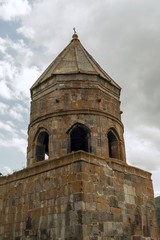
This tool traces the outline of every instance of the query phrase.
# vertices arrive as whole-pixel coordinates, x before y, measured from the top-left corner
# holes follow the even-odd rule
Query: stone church
[[[157,240],[157,229],[153,190],[151,174],[145,171],[127,164],[125,153],[125,145],[123,136],[124,128],[121,120],[120,101],[120,87],[98,64],[82,45],[75,31],[70,43],[46,69],[31,88],[31,100],[30,123],[28,129],[27,168],[7,176],[0,176],[0,240],[129,240]]]

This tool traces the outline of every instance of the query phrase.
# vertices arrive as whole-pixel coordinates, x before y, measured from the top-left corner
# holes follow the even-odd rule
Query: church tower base
[[[157,239],[156,218],[151,178],[151,174],[137,168],[125,164],[121,161],[106,160],[82,151],[78,151],[57,159],[40,162],[39,164],[15,173],[7,177],[0,177],[0,240],[22,240],[26,239],[35,240],[50,239],[97,240],[142,240]]]

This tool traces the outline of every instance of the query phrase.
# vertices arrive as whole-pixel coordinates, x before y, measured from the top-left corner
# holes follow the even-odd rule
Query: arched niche
[[[75,152],[80,150],[88,152],[91,152],[91,136],[89,128],[83,124],[79,123],[77,123],[73,125],[67,132],[69,136],[69,144],[68,151],[71,152]]]
[[[44,129],[43,129],[39,131],[36,137],[35,142],[35,160],[37,161],[41,161],[47,159],[48,159],[49,155],[49,136],[48,132]]]
[[[108,147],[109,157],[112,158],[121,159],[122,154],[121,151],[121,146],[119,137],[115,129],[114,130],[113,128],[109,130],[107,135],[108,141]]]

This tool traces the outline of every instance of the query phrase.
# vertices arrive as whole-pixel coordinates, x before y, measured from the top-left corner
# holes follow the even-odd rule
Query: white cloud
[[[32,50],[26,46],[26,45],[23,40],[19,40],[15,42],[8,38],[4,39],[0,38],[3,55],[0,62],[0,96],[5,99],[20,99],[29,98],[30,94],[29,90],[34,81],[38,78],[40,72],[37,66],[31,65],[33,60],[32,61],[33,54]]]
[[[15,135],[15,130],[12,125],[8,122],[4,122],[0,121],[0,129],[3,130],[7,131],[8,132],[12,134],[10,135]]]
[[[23,121],[24,119],[24,113],[28,113],[29,109],[24,106],[20,104],[16,104],[16,103],[13,105],[8,104],[10,103],[6,103],[0,102],[0,114],[8,118],[14,119],[18,121]],[[9,122],[9,125],[11,125],[11,122]]]
[[[160,169],[160,161],[157,161],[157,159],[160,159],[160,152],[159,147],[157,144],[160,140],[160,130],[158,129],[152,129],[144,127],[140,126],[142,127],[138,127],[133,131],[127,129],[125,136],[125,140],[127,153],[127,158],[128,162],[129,162],[135,166],[136,166],[148,171],[152,171],[156,169]],[[155,134],[155,139],[154,137]]]
[[[160,196],[159,181],[160,183],[160,170],[155,170],[152,172],[152,176],[154,188],[155,192],[154,190],[155,196]]]
[[[9,174],[12,174],[13,172],[13,171],[10,167],[6,166],[4,166],[5,171]]]
[[[1,53],[5,53],[6,49],[6,40],[0,37],[0,51]]]
[[[0,128],[1,130],[6,131],[6,133],[5,135],[1,134],[0,143],[0,147],[6,148],[8,149],[13,148],[22,153],[25,155],[26,155],[26,148],[27,144],[26,135],[24,138],[20,137],[20,133],[18,128],[17,130],[16,126],[13,126],[13,123],[7,122],[6,123],[0,122]],[[8,136],[9,133],[9,138]]]
[[[26,0],[0,0],[0,18],[5,21],[9,21],[14,20],[27,15],[31,12],[31,6],[30,6],[28,1]]]
[[[25,120],[23,118],[23,114],[26,113],[28,113],[28,109],[23,106],[19,104],[15,104],[14,106],[10,106],[9,110],[8,111],[8,115],[10,115],[10,117],[19,121]]]
[[[0,90],[1,88],[0,95],[1,97],[7,99],[11,99],[12,97],[12,93],[10,89],[9,88],[6,83],[1,80],[0,83]]]
[[[13,138],[9,143],[10,146],[15,148],[19,150],[19,151],[25,155],[26,155],[26,151],[27,143],[26,139],[22,138],[21,139],[19,135],[18,137]]]
[[[35,35],[33,28],[24,26],[21,27],[16,30],[17,32],[17,33],[21,34],[25,37],[31,39],[35,38],[34,37],[34,33]]]
[[[19,110],[11,109],[10,108],[9,114],[11,117],[19,121],[22,121],[23,119],[23,115],[22,114],[17,111]]]
[[[38,67],[34,66],[28,67],[23,66],[18,70],[20,71],[16,73],[14,81],[15,86],[14,89],[16,96],[19,99],[23,99],[24,97],[28,97],[28,99],[30,95],[30,91],[29,90],[32,85],[33,84],[40,74]]]
[[[0,48],[1,55],[0,62],[0,98],[4,100],[0,104],[0,109],[1,117],[3,114],[3,119],[7,119],[0,122],[0,149],[11,149],[16,152],[22,153],[25,159],[26,154],[27,138],[27,129],[25,132],[26,123],[28,120],[24,119],[24,115],[29,114],[28,105],[28,101],[30,96],[30,92],[29,90],[34,81],[36,80],[40,73],[38,67],[33,64],[33,60],[34,54],[30,47],[27,46],[25,42],[21,39],[14,41],[8,37],[6,38],[0,38],[1,47]]]
[[[8,114],[8,108],[9,108],[8,104],[7,104],[0,102],[0,113],[1,115]]]
[[[86,31],[84,30],[84,25],[80,24],[83,22],[89,25],[93,20],[92,11],[96,11],[97,6],[101,6],[101,3],[96,3],[99,1],[79,1],[81,0],[67,2],[63,0],[61,1],[42,0],[40,1],[34,1],[32,6],[32,10],[29,18],[23,18],[23,26],[18,29],[17,32],[23,34],[26,38],[26,36],[30,38],[35,41],[37,45],[42,44],[50,51],[56,51],[61,50],[61,47],[64,47],[64,41],[63,43],[64,38],[70,40],[73,33],[73,27],[77,27],[78,30],[83,29],[82,32]],[[59,19],[59,15],[61,15],[61,19]],[[90,6],[88,7],[89,2]]]
[[[24,136],[29,136],[27,134],[27,130],[26,129],[22,129],[20,130],[21,132]]]

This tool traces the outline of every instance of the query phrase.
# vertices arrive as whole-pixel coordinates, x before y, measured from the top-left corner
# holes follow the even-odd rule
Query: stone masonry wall
[[[120,103],[119,96],[121,91],[111,84],[98,76],[83,74],[74,74],[72,75],[62,75],[56,76],[54,75],[43,83],[35,87],[31,92],[32,96],[30,120],[30,124],[28,130],[27,166],[31,166],[35,159],[35,147],[36,135],[39,130],[42,129],[46,130],[49,134],[50,139],[49,154],[49,158],[52,159],[58,158],[68,153],[68,139],[67,132],[75,123],[79,122],[87,126],[91,132],[91,143],[92,153],[104,158],[108,156],[108,151],[107,134],[110,128],[114,128],[121,143],[121,160],[125,161],[125,154],[123,134],[123,125],[121,121]]]
[[[152,185],[149,173],[129,166],[121,162],[108,161],[91,154],[80,151],[55,160],[48,160],[38,163],[34,166],[15,173],[7,177],[0,177],[0,240],[22,240],[26,239],[35,240],[51,239],[56,240],[64,239],[85,240],[125,240],[141,240],[157,239],[157,231],[155,221],[155,212]]]
[[[116,129],[119,135],[120,139],[122,155],[122,161],[125,161],[125,152],[123,136],[123,130],[120,124],[111,119],[101,115],[88,113],[84,114],[73,113],[71,114],[64,114],[62,118],[62,116],[54,116],[54,118],[48,118],[44,121],[36,123],[34,125],[29,131],[30,140],[28,143],[28,161],[29,165],[36,161],[34,156],[35,152],[35,137],[39,129],[46,129],[49,134],[49,155],[50,159],[58,158],[67,154],[68,153],[69,137],[67,133],[68,129],[76,123],[78,122],[86,125],[90,129],[91,133],[91,152],[96,155],[101,157],[108,158],[109,153],[108,152],[108,143],[107,134],[110,128]]]

